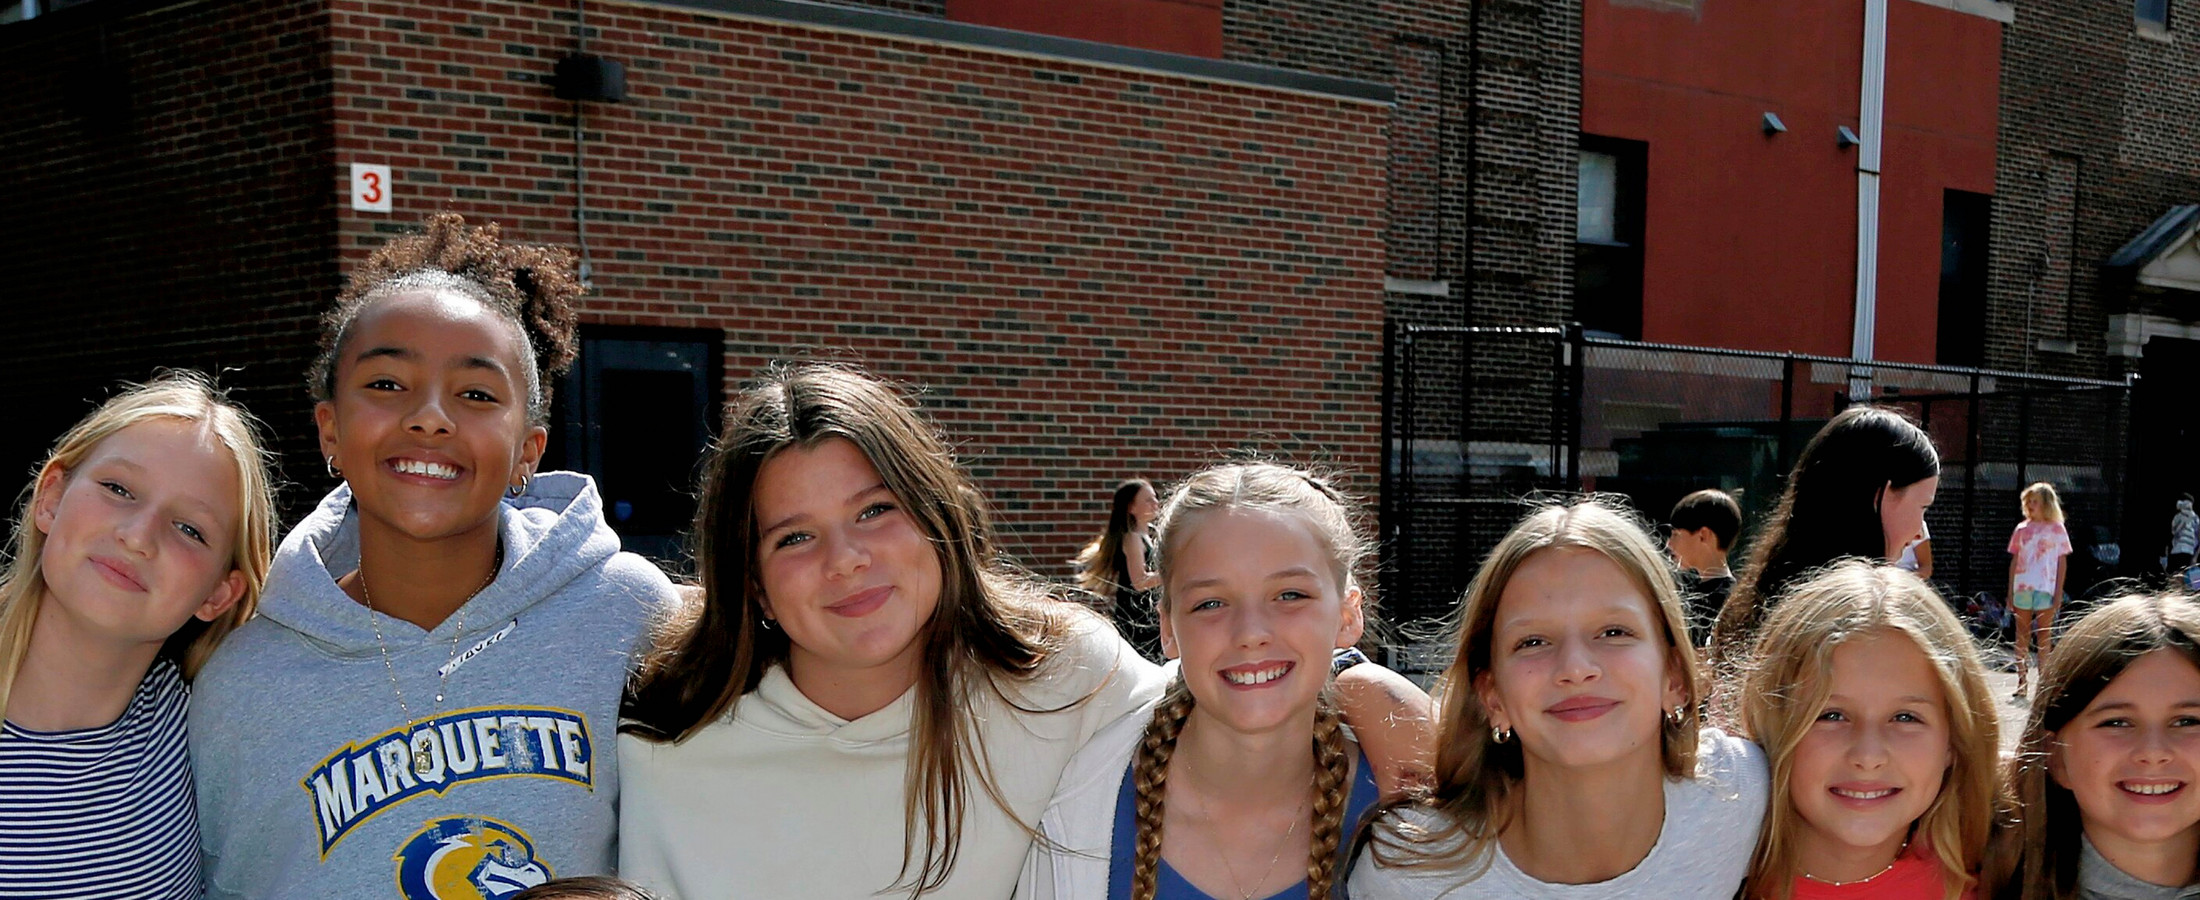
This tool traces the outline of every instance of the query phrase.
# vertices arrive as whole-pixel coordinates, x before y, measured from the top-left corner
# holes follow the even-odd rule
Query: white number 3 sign
[[[392,208],[391,198],[393,189],[390,166],[385,165],[363,164],[353,163],[350,167],[350,196],[351,208],[356,211],[377,212],[390,212]]]

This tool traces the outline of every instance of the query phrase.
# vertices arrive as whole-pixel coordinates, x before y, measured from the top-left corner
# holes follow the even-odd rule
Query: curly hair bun
[[[353,270],[331,309],[323,316],[320,353],[308,378],[317,400],[328,400],[333,392],[336,356],[351,326],[363,310],[379,298],[410,289],[449,290],[469,296],[518,325],[527,340],[534,367],[530,381],[530,414],[539,421],[546,412],[552,381],[569,367],[577,352],[577,300],[588,288],[576,275],[575,256],[561,247],[503,242],[497,223],[469,226],[461,215],[446,212],[429,215],[421,233],[398,237],[381,246]]]

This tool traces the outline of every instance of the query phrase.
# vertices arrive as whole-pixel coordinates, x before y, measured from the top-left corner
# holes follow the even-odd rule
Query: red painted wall
[[[1222,57],[1222,0],[946,0],[945,9],[951,20],[1159,51],[1215,58]]]
[[[1693,10],[1646,6],[1638,0],[1584,0],[1583,132],[1648,142],[1643,337],[1652,341],[1846,355],[1851,347],[1856,249],[1857,150],[1837,147],[1836,127],[1858,125],[1863,19],[1862,2],[1698,3]],[[2002,25],[1991,20],[1906,0],[1890,2],[1881,213],[1877,356],[1891,360],[1933,362],[1937,309],[1942,190],[1992,193]],[[1758,125],[1767,110],[1781,117],[1789,131],[1766,137]]]

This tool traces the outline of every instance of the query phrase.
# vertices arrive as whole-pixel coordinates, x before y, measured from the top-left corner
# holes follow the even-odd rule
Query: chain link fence
[[[2113,572],[2123,504],[2131,387],[2125,383],[1996,371],[1618,341],[1561,329],[1395,326],[1388,336],[1385,434],[1389,455],[1381,514],[1387,615],[1402,623],[1430,622],[1450,614],[1485,553],[1539,494],[1595,491],[1623,495],[1655,522],[1682,496],[1703,487],[1736,494],[1745,512],[1745,531],[1731,558],[1739,565],[1802,446],[1832,416],[1856,401],[1899,407],[1927,428],[1942,455],[1939,498],[1927,514],[1934,560],[1932,579],[1951,600],[2003,589],[2008,561],[2005,542],[2021,515],[2017,492],[2030,481],[2050,481],[2063,497],[2075,553],[2069,583],[2074,597]]]

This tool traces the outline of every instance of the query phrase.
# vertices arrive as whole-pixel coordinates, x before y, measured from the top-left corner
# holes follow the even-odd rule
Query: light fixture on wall
[[[1787,128],[1784,123],[1774,112],[1767,111],[1762,113],[1761,122],[1761,128],[1764,134],[1768,136],[1786,132]]]
[[[616,61],[584,53],[576,53],[560,59],[556,64],[553,79],[555,95],[560,99],[580,101],[609,102],[621,102],[625,95],[625,79],[623,66]]]
[[[1845,150],[1862,144],[1861,138],[1850,127],[1840,125],[1837,129],[1837,143],[1839,148]]]

